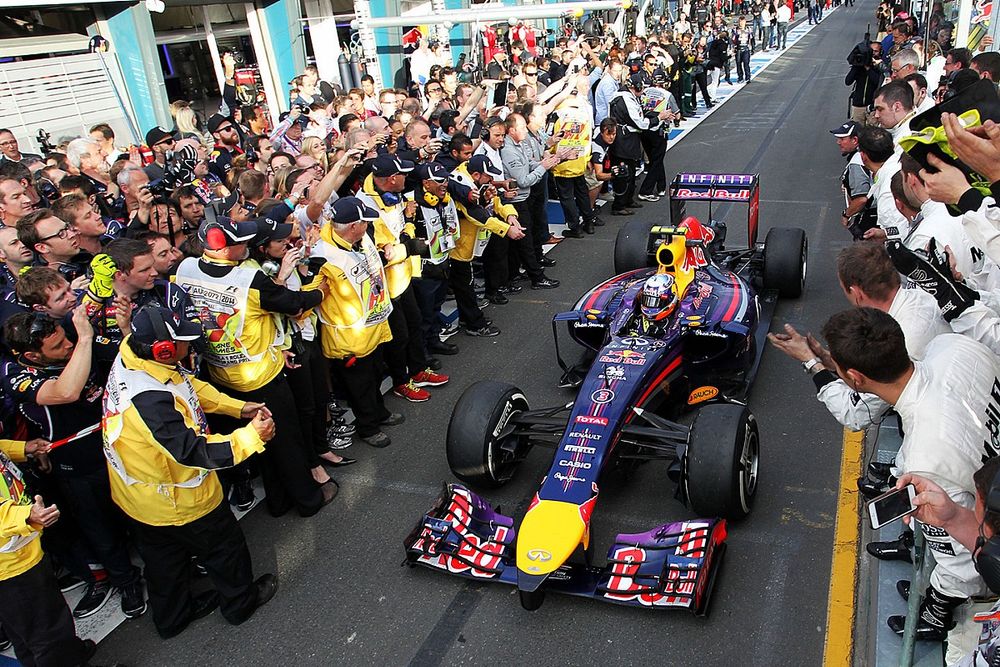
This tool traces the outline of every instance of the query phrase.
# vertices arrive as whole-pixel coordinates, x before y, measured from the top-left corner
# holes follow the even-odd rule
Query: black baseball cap
[[[254,246],[265,244],[270,241],[276,241],[288,238],[293,234],[294,228],[293,224],[281,222],[266,215],[251,221],[257,225],[258,230],[257,235],[253,241]]]
[[[232,116],[224,116],[220,114],[214,114],[207,120],[207,126],[210,133],[215,133],[223,123],[228,122],[235,127],[236,124]]]
[[[378,211],[368,206],[357,197],[342,197],[332,204],[332,221],[339,224],[347,224],[357,222],[362,220],[371,221],[376,221],[379,217]]]
[[[838,138],[844,138],[854,136],[857,134],[860,127],[859,123],[853,120],[848,120],[843,124],[836,128],[830,130],[831,134]]]
[[[145,144],[150,148],[168,138],[173,138],[173,134],[161,127],[157,126],[148,131],[145,136]]]
[[[148,345],[164,340],[164,335],[170,341],[195,341],[203,335],[202,325],[198,322],[184,319],[170,309],[151,305],[140,308],[133,316],[131,322],[131,334],[138,342]],[[159,326],[158,320],[162,320],[163,327]]]
[[[500,178],[504,177],[501,171],[500,173],[486,155],[480,154],[474,156],[469,160],[467,169],[469,173],[484,173],[494,177]]]
[[[411,172],[415,168],[415,164],[410,161],[400,159],[389,153],[383,153],[375,158],[372,163],[372,175],[379,177],[389,177],[401,173],[405,174]]]
[[[206,220],[199,226],[198,237],[208,250],[218,250],[222,248],[252,241],[259,231],[256,222],[237,222],[228,217],[218,216],[215,223],[211,223]]]
[[[440,183],[448,181],[449,173],[445,167],[439,163],[435,162],[429,162],[418,165],[416,169],[416,174],[420,180],[432,180]]]

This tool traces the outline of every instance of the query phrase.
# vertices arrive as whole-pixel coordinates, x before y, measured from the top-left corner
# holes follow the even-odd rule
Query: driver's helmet
[[[675,310],[678,300],[674,278],[670,274],[661,273],[648,278],[644,285],[641,296],[641,313],[648,321],[659,321],[665,319]]]

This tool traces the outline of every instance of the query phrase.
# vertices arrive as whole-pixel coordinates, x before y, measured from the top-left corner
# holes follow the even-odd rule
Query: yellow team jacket
[[[590,162],[592,148],[593,124],[593,112],[585,101],[573,96],[563,101],[557,108],[558,118],[554,126],[554,135],[564,131],[567,132],[552,149],[554,153],[558,148],[571,147],[578,151],[579,155],[575,159],[563,161],[551,170],[554,177],[576,177],[584,175]]]
[[[307,285],[303,285],[303,290],[318,289],[323,280],[331,287],[318,308],[321,320],[319,326],[322,351],[326,358],[343,359],[351,356],[363,357],[373,352],[378,345],[390,341],[392,337],[388,321],[370,327],[350,325],[363,317],[364,308],[348,278],[341,269],[329,262],[324,262],[316,279]],[[321,230],[321,238],[328,243],[348,250],[351,246],[334,232],[332,224],[324,224]],[[344,326],[331,326],[326,323]]]
[[[476,239],[480,229],[484,228],[490,232],[505,237],[510,227],[506,220],[509,215],[518,215],[516,210],[511,204],[503,204],[498,195],[491,204],[484,203],[484,206],[492,211],[497,217],[491,217],[484,223],[470,216],[466,205],[456,197],[455,202],[459,220],[459,236],[456,240],[455,248],[450,252],[451,259],[458,261],[469,262],[473,260]],[[469,163],[465,162],[458,166],[455,170],[460,176],[459,180],[472,181],[467,169]]]
[[[214,469],[193,467],[177,462],[174,452],[182,441],[187,448],[202,447],[214,459],[231,457],[230,465],[238,464],[253,454],[264,451],[264,443],[251,425],[238,428],[230,434],[210,434],[201,432],[187,405],[173,397],[173,408],[178,414],[168,416],[169,408],[147,412],[133,404],[124,409],[121,434],[114,446],[129,476],[142,483],[127,485],[109,464],[112,498],[125,513],[141,523],[158,526],[185,525],[206,515],[217,507],[223,499],[222,488]],[[192,378],[193,385],[203,411],[239,418],[244,402],[223,394],[209,384]],[[122,343],[120,354],[125,368],[144,371],[161,384],[183,382],[176,368],[136,357],[127,344]],[[206,470],[207,474],[200,485],[193,488],[163,486],[188,482]],[[154,433],[171,440],[165,447]]]
[[[406,256],[401,259],[395,259],[385,267],[387,285],[391,298],[395,299],[405,291],[414,275],[419,275],[420,257]],[[362,190],[365,194],[369,195],[380,215],[380,219],[374,222],[374,240],[376,245],[380,250],[387,245],[399,245],[400,241],[399,237],[391,232],[384,220],[383,216],[394,207],[385,205],[375,188],[373,177],[370,173],[363,183]],[[415,228],[413,222],[405,222],[402,231],[413,239],[416,235]],[[400,200],[405,202],[400,192]]]
[[[273,380],[284,369],[284,358],[279,348],[273,346],[277,330],[277,326],[274,313],[264,310],[260,304],[260,292],[252,286],[249,290],[243,331],[240,339],[249,355],[262,355],[259,360],[225,368],[207,365],[212,380],[237,391],[249,392],[262,387]],[[222,265],[235,265],[241,262],[227,262],[222,260],[202,258],[206,262]]]
[[[0,498],[0,541],[4,542],[13,537],[23,537],[42,530],[41,526],[34,526],[27,523],[31,510],[31,505],[16,505],[8,498]],[[26,572],[40,562],[43,555],[40,538],[36,538],[16,551],[8,553],[0,553],[0,580],[7,580]],[[0,439],[0,448],[13,462],[23,462],[27,459],[24,451],[25,441],[4,440]]]

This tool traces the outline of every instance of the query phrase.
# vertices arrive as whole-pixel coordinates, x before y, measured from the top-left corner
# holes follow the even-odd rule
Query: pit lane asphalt
[[[426,404],[411,405],[389,396],[390,407],[407,415],[407,423],[389,430],[394,444],[382,451],[356,443],[347,453],[361,462],[334,474],[342,486],[339,497],[316,517],[271,519],[261,507],[243,520],[256,573],[278,572],[281,586],[276,598],[241,627],[228,626],[217,612],[166,643],[157,638],[149,615],[123,625],[100,645],[97,662],[116,660],[133,665],[455,665],[673,664],[682,665],[818,665],[822,659],[842,430],[816,400],[812,386],[797,364],[768,348],[749,403],[760,422],[762,449],[760,490],[751,517],[731,527],[730,545],[707,620],[683,612],[634,609],[552,594],[538,612],[524,612],[512,587],[474,583],[430,570],[401,568],[403,539],[451,476],[444,453],[444,434],[454,401],[471,381],[491,377],[520,385],[534,408],[568,402],[572,394],[555,386],[560,374],[554,359],[549,320],[555,311],[569,309],[582,292],[611,275],[613,240],[622,219],[606,216],[608,224],[586,239],[564,241],[549,255],[559,262],[549,273],[563,282],[558,290],[517,294],[508,305],[487,310],[504,333],[494,339],[452,338],[462,349],[460,356],[443,358],[453,380]],[[849,239],[838,223],[842,202],[838,181],[843,162],[828,129],[839,125],[847,115],[846,56],[873,17],[874,0],[864,0],[852,8],[840,8],[667,154],[667,171],[759,172],[761,176],[761,239],[770,226],[803,226],[809,237],[809,276],[803,297],[780,303],[772,331],[786,321],[816,333],[829,315],[847,306],[834,274],[834,255]],[[676,500],[662,464],[646,464],[627,482],[606,485],[594,513],[595,554],[602,557],[615,533],[638,532],[694,515]],[[535,449],[508,487],[483,494],[494,504],[519,517],[551,461],[551,449]],[[733,206],[726,215],[733,240],[745,235],[745,206]],[[668,204],[664,201],[641,208],[639,218],[664,222]]]

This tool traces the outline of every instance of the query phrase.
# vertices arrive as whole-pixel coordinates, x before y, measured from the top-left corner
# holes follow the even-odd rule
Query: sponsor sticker
[[[593,403],[600,405],[606,404],[612,401],[615,397],[614,392],[609,389],[602,388],[593,392],[591,396]]]
[[[702,386],[692,391],[687,400],[687,405],[693,405],[713,399],[719,394],[718,388],[711,386]]]
[[[613,349],[606,351],[598,360],[603,363],[620,364],[638,366],[643,366],[646,362],[645,352],[626,349]]]
[[[586,415],[579,415],[574,419],[578,423],[602,426],[608,426],[608,419],[605,417]]]

